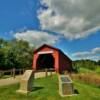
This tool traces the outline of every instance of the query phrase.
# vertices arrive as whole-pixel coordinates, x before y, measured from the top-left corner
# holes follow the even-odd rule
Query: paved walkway
[[[21,79],[22,75],[18,76],[17,75],[14,79],[13,77],[4,79],[0,79],[0,86],[11,85],[12,84],[19,83],[20,79]],[[35,78],[40,78],[45,77],[45,72],[37,72],[39,73],[35,73]],[[55,72],[51,73],[54,74],[55,74]],[[48,74],[49,75],[50,75],[49,71]]]

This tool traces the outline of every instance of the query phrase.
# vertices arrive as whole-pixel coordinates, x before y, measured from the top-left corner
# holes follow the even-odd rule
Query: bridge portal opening
[[[48,68],[46,69],[54,68],[55,59],[54,58],[52,54],[40,54],[37,60],[36,66],[37,70],[45,69]]]

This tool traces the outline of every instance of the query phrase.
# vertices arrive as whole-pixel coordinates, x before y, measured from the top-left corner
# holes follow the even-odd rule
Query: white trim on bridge
[[[40,51],[42,52],[38,52],[38,54],[46,54],[53,53],[53,51]]]

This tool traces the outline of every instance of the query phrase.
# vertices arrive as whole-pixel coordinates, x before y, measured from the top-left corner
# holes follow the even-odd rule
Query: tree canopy
[[[28,42],[20,40],[14,40],[8,41],[1,39],[0,40],[0,69],[3,70],[15,68],[19,69],[18,68],[30,67],[31,69],[32,63],[33,53],[34,47],[31,47]]]
[[[94,70],[98,67],[100,66],[100,60],[96,61],[92,61],[92,60],[87,59],[85,60],[77,60],[73,62],[73,66],[78,69],[82,67],[85,68],[92,70]]]

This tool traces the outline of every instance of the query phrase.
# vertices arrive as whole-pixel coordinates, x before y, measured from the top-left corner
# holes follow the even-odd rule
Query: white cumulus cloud
[[[57,42],[55,41],[57,41],[59,37],[52,34],[50,34],[46,32],[39,31],[31,30],[27,30],[29,31],[16,33],[15,32],[14,37],[19,40],[23,40],[27,41],[32,45],[38,46],[44,44],[44,43],[49,44],[53,44]]]
[[[96,47],[98,48],[93,48],[93,49],[89,51],[77,52],[73,54],[72,55],[72,56],[82,59],[96,59],[100,60],[100,47]]]
[[[99,28],[100,30],[100,0],[41,0],[41,4],[44,5],[48,6],[48,9],[37,11],[39,12],[38,15],[39,21],[40,19],[41,28],[44,29],[60,33],[60,35],[62,35],[69,39],[76,39],[83,38],[95,33]]]

